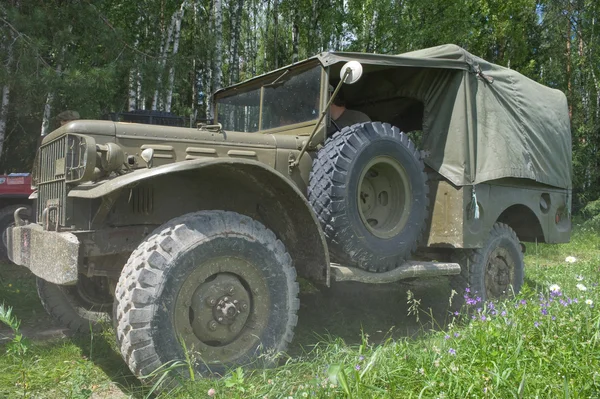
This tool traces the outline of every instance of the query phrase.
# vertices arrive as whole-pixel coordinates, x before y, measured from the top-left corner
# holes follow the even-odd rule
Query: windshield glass
[[[244,132],[254,132],[286,126],[316,120],[319,115],[321,83],[321,67],[317,66],[309,69],[284,71],[273,75],[271,80],[264,82],[262,87],[256,87],[221,98],[217,100],[218,120],[225,130]],[[264,90],[262,98],[262,117],[259,118],[261,94],[261,90]]]
[[[282,126],[314,120],[318,117],[319,111],[320,89],[320,82],[321,72],[319,66],[296,74],[288,74],[283,77],[273,85],[264,87],[264,92],[262,116],[262,125],[261,130],[265,130]]]
[[[255,88],[242,93],[220,99],[218,105],[218,121],[222,124],[224,129],[227,130],[242,132],[257,132],[259,129],[259,116],[260,94],[260,88]]]

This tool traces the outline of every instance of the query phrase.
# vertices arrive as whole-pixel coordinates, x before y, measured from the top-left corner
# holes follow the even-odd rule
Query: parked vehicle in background
[[[396,56],[327,52],[214,93],[216,121],[193,128],[167,127],[107,121],[73,121],[43,138],[34,177],[37,223],[27,223],[19,213],[8,235],[10,259],[38,275],[38,291],[47,310],[72,328],[82,330],[112,312],[120,352],[135,376],[146,376],[172,360],[191,358],[199,375],[221,374],[240,365],[272,364],[292,340],[299,306],[297,275],[324,285],[349,280],[374,284],[424,276],[450,276],[457,290],[468,287],[484,299],[502,298],[519,291],[524,279],[523,242],[569,242],[571,227],[571,133],[565,94],[536,83],[516,72],[489,63],[452,44]],[[372,121],[343,126],[329,136],[329,106],[339,91],[343,90],[347,108],[364,112]]]
[[[9,261],[7,250],[7,228],[14,225],[14,214],[17,209],[21,208],[25,208],[23,215],[29,217],[31,214],[32,202],[29,198],[33,191],[31,184],[31,173],[12,173],[7,175],[0,175],[0,231],[2,235],[2,244],[0,247],[0,261]]]

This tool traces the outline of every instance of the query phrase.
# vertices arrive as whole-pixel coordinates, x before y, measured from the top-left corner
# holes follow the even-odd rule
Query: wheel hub
[[[361,219],[366,228],[377,237],[386,239],[395,236],[400,232],[407,222],[410,208],[410,185],[408,176],[400,163],[396,160],[387,156],[380,156],[372,159],[364,168],[359,179],[358,190],[358,206]]]
[[[489,297],[501,297],[506,295],[509,289],[510,284],[514,279],[514,262],[508,251],[500,246],[494,250],[490,255],[487,267],[486,278],[486,288]]]
[[[190,310],[190,322],[193,334],[200,340],[208,344],[225,345],[233,341],[241,332],[248,318],[249,312],[250,295],[236,276],[227,274],[219,274],[211,281],[206,282],[197,287],[193,295]]]

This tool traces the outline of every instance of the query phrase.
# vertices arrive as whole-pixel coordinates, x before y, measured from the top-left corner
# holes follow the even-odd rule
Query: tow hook
[[[24,226],[26,223],[26,221],[21,218],[20,213],[24,211],[28,211],[26,207],[21,207],[17,209],[16,209],[14,213],[15,226]]]

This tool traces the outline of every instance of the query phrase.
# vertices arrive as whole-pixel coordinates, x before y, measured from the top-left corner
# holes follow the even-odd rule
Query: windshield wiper
[[[272,82],[264,85],[264,87],[268,87],[276,85],[278,81],[282,79],[285,75],[289,73],[289,71],[291,70],[287,69],[278,77]]]

